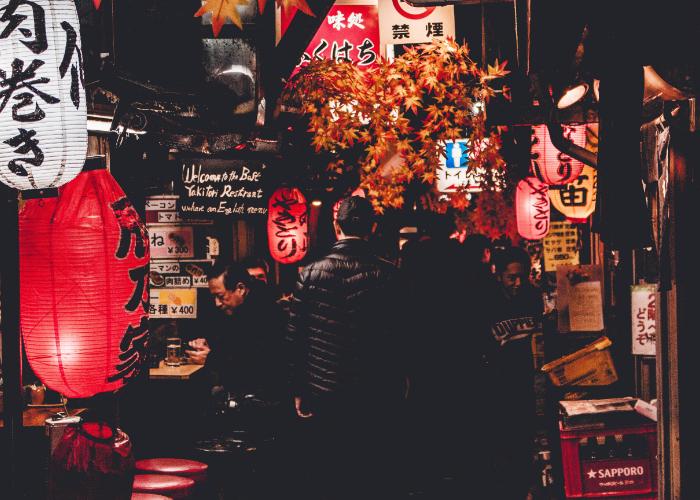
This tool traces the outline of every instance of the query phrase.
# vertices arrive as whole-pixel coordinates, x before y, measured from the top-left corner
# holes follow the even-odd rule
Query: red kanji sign
[[[346,60],[356,63],[360,67],[369,67],[376,61],[379,55],[379,37],[378,14],[376,5],[335,5],[331,9],[303,54],[299,64],[302,65],[314,59],[333,59],[337,61]],[[292,16],[286,16],[283,11],[281,15],[281,30],[282,36],[291,22]]]

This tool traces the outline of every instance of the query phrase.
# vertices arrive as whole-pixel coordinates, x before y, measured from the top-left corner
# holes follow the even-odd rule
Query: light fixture
[[[558,109],[565,109],[581,101],[586,95],[589,89],[589,85],[584,82],[578,82],[565,88],[561,93],[556,105]]]
[[[320,200],[313,200],[311,203],[311,205],[315,207],[319,207],[322,206],[322,201]]]
[[[96,114],[87,114],[87,128],[88,132],[97,133],[107,133],[114,132],[121,133],[123,130],[123,125],[118,125],[115,130],[111,130],[112,118],[108,116]],[[138,131],[127,127],[126,132],[128,134],[142,135],[147,133],[145,131]]]

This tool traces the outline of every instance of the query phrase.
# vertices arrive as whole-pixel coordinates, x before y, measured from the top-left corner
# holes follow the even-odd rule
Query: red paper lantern
[[[532,172],[543,182],[549,185],[557,185],[569,183],[576,179],[581,173],[583,169],[583,163],[572,158],[555,148],[550,139],[549,133],[546,125],[539,125],[532,128],[531,153],[531,162]],[[586,142],[586,136],[585,125],[576,126],[562,125],[563,136],[582,148]]]
[[[535,177],[527,177],[519,182],[517,186],[515,199],[517,228],[518,232],[523,238],[531,240],[536,240],[544,238],[547,234],[549,230],[550,218],[550,201],[548,193],[548,186]]]
[[[308,224],[306,199],[299,189],[283,187],[275,191],[270,198],[268,206],[268,224],[267,228],[269,249],[272,256],[275,260],[283,264],[291,264],[304,258],[308,249]]]
[[[21,328],[27,357],[32,368],[46,386],[70,398],[89,397],[101,392],[117,390],[138,373],[146,352],[148,335],[148,293],[149,251],[147,231],[130,202],[112,176],[105,169],[82,172],[77,178],[60,189],[58,197],[28,200],[20,216],[20,270]]]

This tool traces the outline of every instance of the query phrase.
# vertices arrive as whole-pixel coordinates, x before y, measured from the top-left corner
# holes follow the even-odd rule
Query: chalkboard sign
[[[178,185],[181,196],[178,203],[178,210],[183,218],[209,218],[266,216],[268,194],[265,189],[264,175],[266,171],[266,165],[259,160],[183,159],[181,163],[181,175]]]

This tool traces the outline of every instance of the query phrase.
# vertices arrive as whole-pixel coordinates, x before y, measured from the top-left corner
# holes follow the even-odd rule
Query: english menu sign
[[[180,166],[181,174],[179,185],[180,197],[178,204],[178,211],[183,218],[249,217],[267,214],[267,197],[264,181],[266,165],[260,161],[239,159],[233,160],[211,159],[183,159]]]

